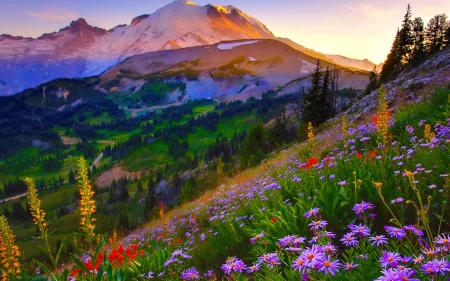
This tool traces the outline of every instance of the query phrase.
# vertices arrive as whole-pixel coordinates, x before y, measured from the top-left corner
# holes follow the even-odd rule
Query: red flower
[[[357,158],[361,158],[362,154],[359,152],[357,152],[356,155]]]
[[[144,250],[140,250],[139,254],[141,255],[141,256],[145,254]]]
[[[370,158],[372,158],[376,156],[377,156],[377,152],[378,151],[374,150],[373,151],[369,153]]]
[[[277,223],[277,220],[274,216],[273,218],[272,216],[271,221],[275,223],[276,221]]]
[[[311,158],[307,160],[306,164],[303,165],[299,168],[304,169],[304,168],[308,169],[316,165],[317,163],[318,165],[318,159],[316,158]]]
[[[71,271],[71,275],[74,276],[78,274],[79,272],[80,271],[76,268],[75,268]]]
[[[118,249],[119,254],[123,254],[124,250],[124,249],[123,245],[120,245]]]

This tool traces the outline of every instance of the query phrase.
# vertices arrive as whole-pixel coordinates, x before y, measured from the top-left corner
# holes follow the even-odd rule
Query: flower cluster
[[[18,247],[15,243],[15,236],[14,236],[6,218],[2,215],[0,218],[0,252],[1,276],[1,280],[4,281],[10,280],[18,277],[21,272],[20,265],[18,259],[20,256],[20,252]]]

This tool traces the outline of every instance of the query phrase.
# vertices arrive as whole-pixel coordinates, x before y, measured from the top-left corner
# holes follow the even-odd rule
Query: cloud
[[[51,9],[50,10],[42,11],[32,11],[26,12],[27,15],[36,18],[54,20],[64,20],[73,19],[77,17],[76,14],[73,13],[67,10]]]

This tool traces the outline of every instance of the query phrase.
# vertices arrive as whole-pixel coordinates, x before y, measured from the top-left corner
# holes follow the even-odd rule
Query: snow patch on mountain
[[[220,50],[230,50],[236,47],[244,45],[253,44],[258,42],[261,40],[253,40],[251,41],[238,42],[228,43],[223,43],[218,45],[217,48]]]

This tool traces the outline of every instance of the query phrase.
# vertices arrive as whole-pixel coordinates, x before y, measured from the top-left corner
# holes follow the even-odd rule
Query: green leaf
[[[43,270],[51,279],[51,280],[55,281],[59,281],[59,280],[56,275],[49,270],[44,264],[39,261],[35,259],[33,259],[42,270],[43,268]]]

